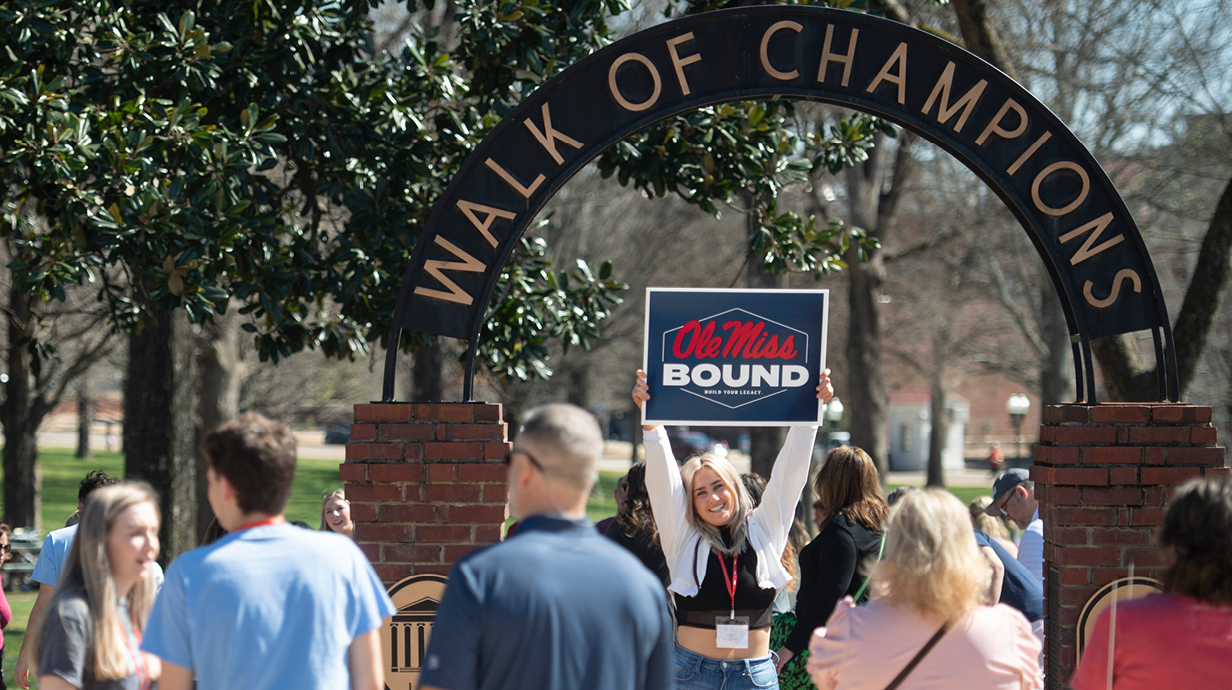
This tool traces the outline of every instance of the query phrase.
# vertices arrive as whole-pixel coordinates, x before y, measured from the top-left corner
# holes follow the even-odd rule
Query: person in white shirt
[[[677,630],[676,643],[677,687],[723,687],[729,690],[778,689],[777,673],[769,649],[774,599],[778,590],[786,586],[793,577],[781,563],[801,491],[807,481],[817,427],[813,425],[792,426],[772,470],[760,503],[756,507],[734,467],[724,458],[707,453],[691,458],[679,467],[672,454],[669,439],[662,426],[644,426],[647,489],[668,568],[676,606]],[[632,397],[639,407],[651,398],[646,374],[639,369]],[[816,396],[825,404],[834,396],[827,369],[821,374]]]

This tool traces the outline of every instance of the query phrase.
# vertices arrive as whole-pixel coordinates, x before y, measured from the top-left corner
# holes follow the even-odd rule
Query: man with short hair
[[[74,519],[80,512],[88,496],[98,489],[118,483],[119,479],[110,476],[102,470],[94,470],[87,474],[79,484],[77,511],[70,517],[66,527],[52,531],[45,537],[30,579],[39,584],[39,591],[28,620],[27,629],[36,621],[54,593],[61,571],[77,531],[77,523]],[[29,662],[26,657],[26,641],[24,637],[14,669],[15,680],[20,688],[29,688]],[[155,563],[155,579],[162,580],[161,568]]]
[[[996,517],[1007,517],[1023,531],[1020,542],[1017,558],[1039,581],[1042,587],[1044,581],[1043,564],[1043,523],[1039,516],[1038,503],[1034,496],[1034,485],[1026,469],[1012,468],[998,477],[993,486],[993,501],[985,510],[986,514]]]
[[[230,533],[212,544],[183,554],[172,563],[145,630],[142,649],[162,659],[161,690],[192,690],[194,679],[201,690],[244,688],[248,690],[337,690],[382,690],[384,681],[378,635],[384,617],[394,614],[394,607],[363,553],[350,538],[334,533],[305,530],[286,523],[284,515],[296,467],[296,441],[289,428],[252,412],[209,432],[201,446],[207,461],[208,500],[221,526]]]
[[[496,690],[526,688],[545,690],[651,690],[673,687],[673,634],[662,583],[629,552],[598,534],[586,516],[586,504],[596,477],[602,442],[596,421],[586,411],[571,405],[557,404],[530,410],[508,456],[509,506],[522,521],[517,536],[468,554],[454,566],[436,617],[419,687],[449,690]]]
[[[1017,560],[1039,584],[1041,600],[1044,582],[1043,561],[1044,542],[1042,521],[1039,516],[1038,503],[1034,496],[1033,484],[1026,469],[1014,468],[1007,471],[997,478],[993,486],[993,502],[984,510],[987,515],[1000,518],[1006,517],[1017,525],[1022,531]],[[1044,668],[1045,649],[1044,620],[1041,616],[1031,622],[1033,632],[1041,642],[1040,669]],[[995,541],[988,546],[995,551]]]

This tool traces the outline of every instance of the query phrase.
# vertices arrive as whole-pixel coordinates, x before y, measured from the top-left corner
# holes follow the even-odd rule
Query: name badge
[[[749,618],[745,616],[735,616],[733,617],[716,617],[716,647],[731,649],[749,649]]]

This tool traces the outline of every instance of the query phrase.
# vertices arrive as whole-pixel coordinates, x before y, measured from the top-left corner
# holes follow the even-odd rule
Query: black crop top
[[[675,594],[678,621],[680,625],[699,628],[714,629],[716,617],[728,617],[731,612],[731,597],[723,581],[723,568],[720,564],[716,552],[712,549],[707,563],[706,574],[700,585],[697,595],[692,597]],[[748,541],[737,559],[737,583],[735,595],[735,615],[748,617],[751,630],[771,628],[773,621],[773,604],[777,594],[776,589],[763,589],[758,586],[756,572],[758,559],[757,554]],[[731,557],[723,555],[723,561],[730,575],[732,562]]]

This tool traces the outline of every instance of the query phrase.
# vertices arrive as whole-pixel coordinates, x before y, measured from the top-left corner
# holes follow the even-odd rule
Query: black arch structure
[[[1090,339],[1150,329],[1155,344],[1160,400],[1178,400],[1177,370],[1170,323],[1156,273],[1136,223],[1105,171],[1066,125],[1017,82],[966,50],[910,26],[862,14],[825,8],[775,6],[716,11],[672,21],[621,40],[577,62],[523,100],[468,157],[438,203],[421,234],[399,291],[387,352],[383,399],[393,402],[395,363],[403,328],[468,340],[469,346],[463,397],[470,402],[478,336],[498,275],[522,233],[545,203],[569,178],[609,146],[658,121],[705,106],[731,101],[786,98],[833,103],[884,117],[934,142],[978,174],[1014,213],[1041,256],[1060,297],[1073,345],[1078,401],[1095,402]]]

